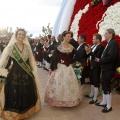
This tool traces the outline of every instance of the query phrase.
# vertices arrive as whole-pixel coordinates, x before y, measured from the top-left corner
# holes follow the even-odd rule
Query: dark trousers
[[[99,67],[89,67],[89,72],[90,84],[93,85],[95,86],[93,87],[99,87],[100,85],[100,80],[101,68]]]
[[[89,77],[89,75],[88,68],[89,70],[88,66],[85,66],[83,69],[82,73],[81,84],[81,85],[85,84],[85,78]]]
[[[113,71],[102,71],[102,88],[104,92],[104,94],[108,94],[111,93],[111,87],[110,84],[111,86],[111,81],[115,74],[115,72]]]

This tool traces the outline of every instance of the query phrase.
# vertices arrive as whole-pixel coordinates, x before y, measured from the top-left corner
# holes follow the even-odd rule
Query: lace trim
[[[24,44],[23,52],[20,52],[17,48],[17,50],[21,57],[24,61],[28,61],[27,60],[29,57],[29,52],[28,48],[26,44]],[[15,58],[13,57],[15,56],[11,55],[12,58]],[[15,45],[15,47],[16,47],[16,46]],[[12,46],[12,48],[13,48],[13,47]]]
[[[10,47],[5,48],[0,59],[0,68],[5,68],[6,64],[7,65],[9,58],[11,55],[13,48],[13,46],[8,46]]]
[[[68,49],[67,47],[66,49],[63,45],[63,41],[57,48],[60,52],[65,53],[71,53],[72,52],[74,47],[70,44],[69,45]]]

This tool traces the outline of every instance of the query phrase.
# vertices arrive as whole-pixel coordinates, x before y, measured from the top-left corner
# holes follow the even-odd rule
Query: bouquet
[[[118,67],[117,70],[118,73],[120,73],[120,67]]]
[[[0,81],[3,82],[4,82],[4,81],[8,74],[8,70],[4,68],[0,68]]]
[[[115,76],[112,80],[112,89],[116,90],[116,92],[117,90],[120,95],[120,68],[119,66],[116,70]]]
[[[81,73],[82,75],[83,66],[80,64],[82,63],[80,63],[76,61],[76,62],[72,64],[74,71],[78,80],[79,83],[82,77]]]

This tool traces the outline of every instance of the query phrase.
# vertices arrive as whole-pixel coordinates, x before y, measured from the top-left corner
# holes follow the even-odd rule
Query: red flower
[[[107,43],[107,41],[105,40],[100,43],[105,47]]]
[[[74,16],[75,16],[81,8],[81,10],[88,4],[90,5],[89,9],[86,13],[82,15],[82,17],[79,22],[79,28],[78,35],[81,34],[85,34],[87,37],[87,43],[93,44],[92,43],[92,38],[94,33],[98,33],[99,27],[99,23],[98,25],[98,29],[96,29],[96,26],[97,22],[101,20],[103,14],[109,6],[114,4],[119,1],[117,0],[115,0],[111,1],[109,5],[107,6],[103,6],[103,4],[101,0],[97,5],[93,6],[91,6],[91,2],[94,0],[76,0],[76,3],[74,7],[74,11],[72,16],[70,26],[73,20],[74,20]],[[118,36],[115,38],[118,43],[119,45],[120,43],[120,37]],[[105,45],[104,41],[102,44],[105,46]]]
[[[115,77],[115,79],[120,78],[120,73],[116,72]]]

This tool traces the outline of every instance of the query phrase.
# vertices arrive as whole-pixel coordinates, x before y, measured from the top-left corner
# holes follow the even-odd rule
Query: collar
[[[79,45],[79,46],[84,45],[82,44],[87,43],[85,42],[80,44]]]
[[[100,44],[96,44],[96,47],[101,44],[99,43]]]
[[[108,40],[107,44],[112,40],[111,38],[110,40]]]

